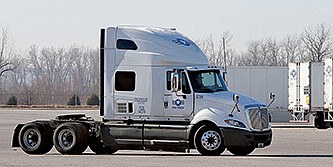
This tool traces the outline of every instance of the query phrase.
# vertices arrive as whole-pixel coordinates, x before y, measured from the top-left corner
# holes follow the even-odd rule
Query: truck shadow
[[[217,157],[238,157],[257,158],[261,158],[259,157],[266,158],[310,158],[333,158],[333,154],[280,154],[282,155],[277,154],[259,155],[238,156],[232,155],[223,155],[223,154],[219,156],[214,156]],[[201,157],[202,155],[198,153],[168,153],[162,152],[160,153],[117,153],[109,155],[104,155],[107,156],[139,156],[137,157],[143,156],[141,157],[148,156],[167,157],[167,156],[182,157],[195,157],[199,156]],[[82,155],[96,155],[98,154],[90,153],[85,153]],[[211,157],[213,156],[208,156]]]
[[[333,157],[333,154],[293,154],[287,155],[289,154],[283,155],[278,155],[274,154],[276,155],[272,154],[273,155],[268,154],[270,155],[250,155],[247,157],[266,157],[264,158],[270,157],[274,158],[274,157],[278,158],[293,157],[300,158],[304,157],[305,158],[309,157],[309,158],[313,157],[316,158],[325,157],[323,158],[327,157],[331,157],[329,158]]]

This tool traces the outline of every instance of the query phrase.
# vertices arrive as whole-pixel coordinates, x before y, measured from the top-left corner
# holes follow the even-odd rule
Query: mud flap
[[[14,132],[12,140],[12,147],[20,147],[19,142],[19,133],[22,128],[25,124],[17,124],[14,130]]]

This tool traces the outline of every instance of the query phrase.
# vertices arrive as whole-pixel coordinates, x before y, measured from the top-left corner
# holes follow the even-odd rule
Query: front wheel
[[[230,152],[235,155],[240,156],[245,156],[253,152],[255,148],[256,147],[252,147],[249,146],[245,147],[236,147],[228,148],[229,152]]]
[[[209,126],[205,125],[201,127],[197,130],[197,131],[194,138],[194,143],[196,148],[202,155],[209,156],[215,156],[219,155],[225,150],[223,138],[221,132],[216,128]]]

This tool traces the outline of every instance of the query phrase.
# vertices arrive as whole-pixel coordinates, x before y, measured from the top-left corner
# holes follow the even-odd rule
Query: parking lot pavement
[[[26,166],[24,167],[46,166],[50,167],[57,166],[97,166],[101,167],[106,166],[133,166],[137,167],[158,166],[164,167],[177,166],[193,167],[200,166],[231,166],[235,167],[254,166],[318,166],[331,167],[333,163],[333,129],[320,130],[303,125],[305,128],[294,126],[291,124],[272,123],[273,131],[273,140],[271,145],[263,149],[256,149],[253,153],[248,156],[234,156],[226,150],[221,156],[202,156],[194,149],[189,153],[165,152],[158,151],[128,150],[121,150],[112,155],[96,155],[88,149],[81,155],[61,155],[53,148],[50,152],[45,155],[27,155],[19,148],[11,149],[11,140],[14,127],[18,123],[24,123],[36,119],[47,119],[54,118],[56,115],[70,113],[85,113],[99,120],[98,111],[18,111],[14,110],[10,111],[6,111],[0,110],[0,166]]]

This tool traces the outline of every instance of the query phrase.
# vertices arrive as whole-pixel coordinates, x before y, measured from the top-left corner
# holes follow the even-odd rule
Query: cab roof
[[[190,39],[184,35],[174,29],[162,28],[156,27],[134,26],[119,26],[115,27],[106,27],[106,33],[113,34],[115,41],[110,42],[105,45],[112,47],[117,49],[116,55],[124,55],[123,59],[119,63],[123,65],[146,65],[157,66],[161,65],[166,66],[184,66],[195,65],[197,66],[208,65],[208,60],[198,46]],[[117,44],[120,40],[124,40],[133,41],[137,47],[131,50],[121,49],[117,48]]]

